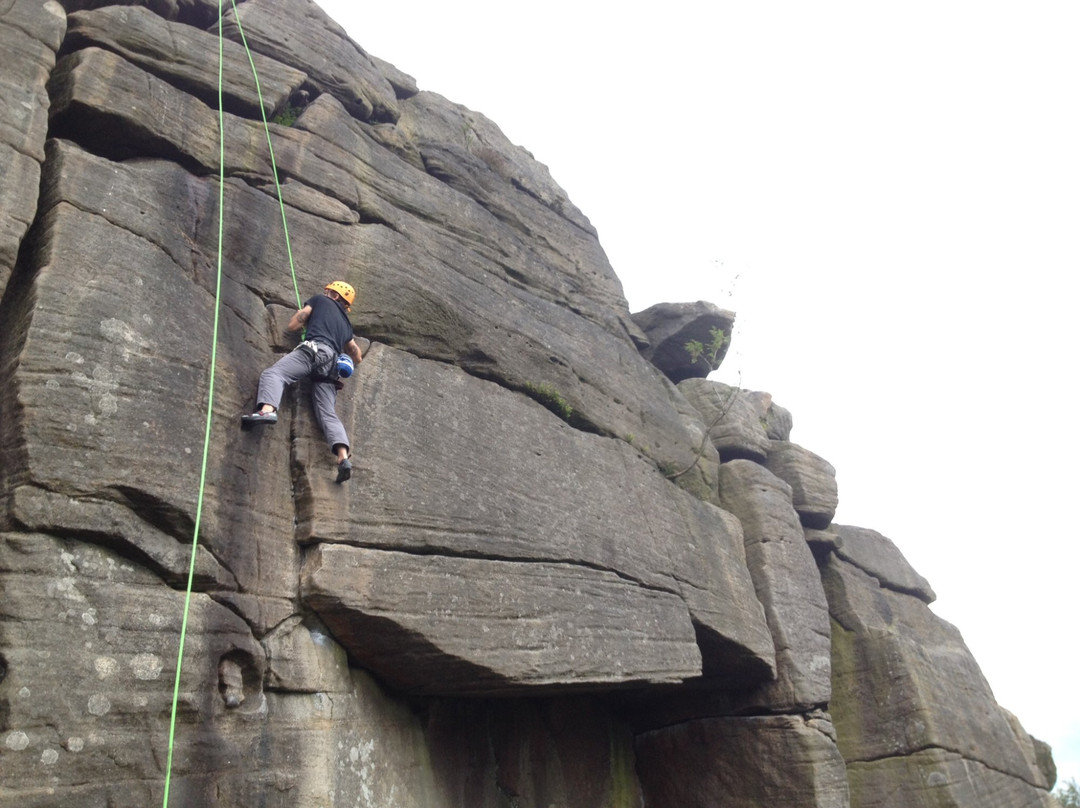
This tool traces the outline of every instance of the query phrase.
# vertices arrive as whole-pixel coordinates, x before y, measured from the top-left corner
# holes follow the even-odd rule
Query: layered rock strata
[[[720,385],[685,355],[685,342],[731,336],[734,315],[709,304],[666,304],[632,316],[592,226],[540,164],[481,115],[419,89],[414,78],[363,50],[309,0],[247,0],[224,12],[219,73],[218,4],[189,0],[106,5],[95,0],[13,0],[0,16],[0,86],[8,103],[0,138],[0,610],[0,807],[160,805],[168,775],[171,805],[456,808],[755,805],[844,806],[1049,806],[1050,756],[994,699],[957,631],[927,609],[934,593],[888,540],[871,530],[833,525],[839,495],[832,465],[791,440],[792,417],[766,395]],[[241,431],[236,416],[252,406],[259,371],[296,344],[283,328],[298,301],[340,277],[359,290],[350,317],[367,353],[337,405],[353,441],[354,479],[338,486],[303,385],[286,397],[275,428]],[[168,726],[182,625],[185,629],[172,769]],[[272,156],[250,65],[258,72]]]

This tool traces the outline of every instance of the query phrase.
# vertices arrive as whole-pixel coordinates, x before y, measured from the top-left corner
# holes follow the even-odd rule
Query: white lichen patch
[[[15,730],[8,733],[5,739],[5,745],[10,749],[14,751],[20,751],[24,750],[29,746],[30,740],[28,735],[24,732]]]
[[[120,353],[125,362],[129,361],[132,353],[141,349],[148,350],[151,346],[137,331],[124,321],[114,318],[109,318],[100,322],[100,331],[103,337],[113,344],[119,347]]]
[[[78,601],[85,601],[84,597],[76,586],[76,579],[73,577],[66,576],[50,581],[46,587],[46,592],[49,597]]]
[[[111,393],[105,393],[98,399],[98,405],[102,415],[114,415],[118,410],[119,406],[117,397]]]
[[[94,664],[99,679],[104,679],[115,675],[119,669],[119,664],[115,658],[102,656],[95,659]]]
[[[150,681],[158,679],[163,668],[163,662],[157,655],[147,653],[134,656],[129,662],[129,665],[136,678],[145,681]]]
[[[373,739],[368,739],[350,747],[348,753],[348,769],[357,780],[359,791],[359,795],[362,800],[359,804],[368,805],[373,804],[375,775],[373,757],[375,743]]]
[[[52,748],[48,748],[43,751],[41,757],[41,763],[45,765],[54,765],[59,759],[59,754],[58,750]]]
[[[80,370],[71,374],[71,379],[76,385],[86,390],[98,415],[105,416],[117,413],[119,400],[115,394],[119,387],[119,382],[115,373],[105,366],[96,365],[89,376]]]
[[[95,694],[89,697],[87,708],[92,715],[99,716],[103,716],[108,713],[111,708],[111,701],[105,694]]]
[[[68,571],[73,573],[78,571],[75,562],[78,558],[74,554],[62,549],[60,553],[60,558],[61,562]]]
[[[74,736],[67,739],[65,746],[69,752],[76,753],[81,752],[85,746],[85,741],[80,737]]]

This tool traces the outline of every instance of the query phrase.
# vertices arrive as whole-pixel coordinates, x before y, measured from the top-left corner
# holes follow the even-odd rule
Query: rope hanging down
[[[215,300],[204,438],[194,528],[180,634],[169,728],[168,750],[162,808],[168,808],[182,665],[189,617],[196,557],[205,493],[214,400],[217,349],[220,314],[220,296],[223,260],[225,156],[223,94],[224,37],[222,31],[222,0],[218,2],[218,115],[219,121],[218,234]],[[237,11],[235,0],[230,0],[239,34],[250,64],[258,97],[281,216],[291,275],[298,309],[301,303],[288,230],[286,216],[262,93],[252,54],[248,46]]]

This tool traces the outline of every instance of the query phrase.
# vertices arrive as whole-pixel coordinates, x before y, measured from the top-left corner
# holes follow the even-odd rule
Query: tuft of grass
[[[270,122],[279,125],[290,127],[296,122],[302,109],[301,107],[294,107],[291,103],[288,102],[272,117]]]
[[[574,411],[572,406],[565,399],[553,386],[545,382],[541,383],[525,382],[524,389],[529,396],[565,421],[570,422]]]

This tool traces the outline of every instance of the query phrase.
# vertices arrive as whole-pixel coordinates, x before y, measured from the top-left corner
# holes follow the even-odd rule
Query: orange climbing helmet
[[[325,286],[325,291],[333,291],[340,295],[345,301],[347,310],[349,310],[355,299],[355,291],[353,287],[343,281],[333,281]]]

